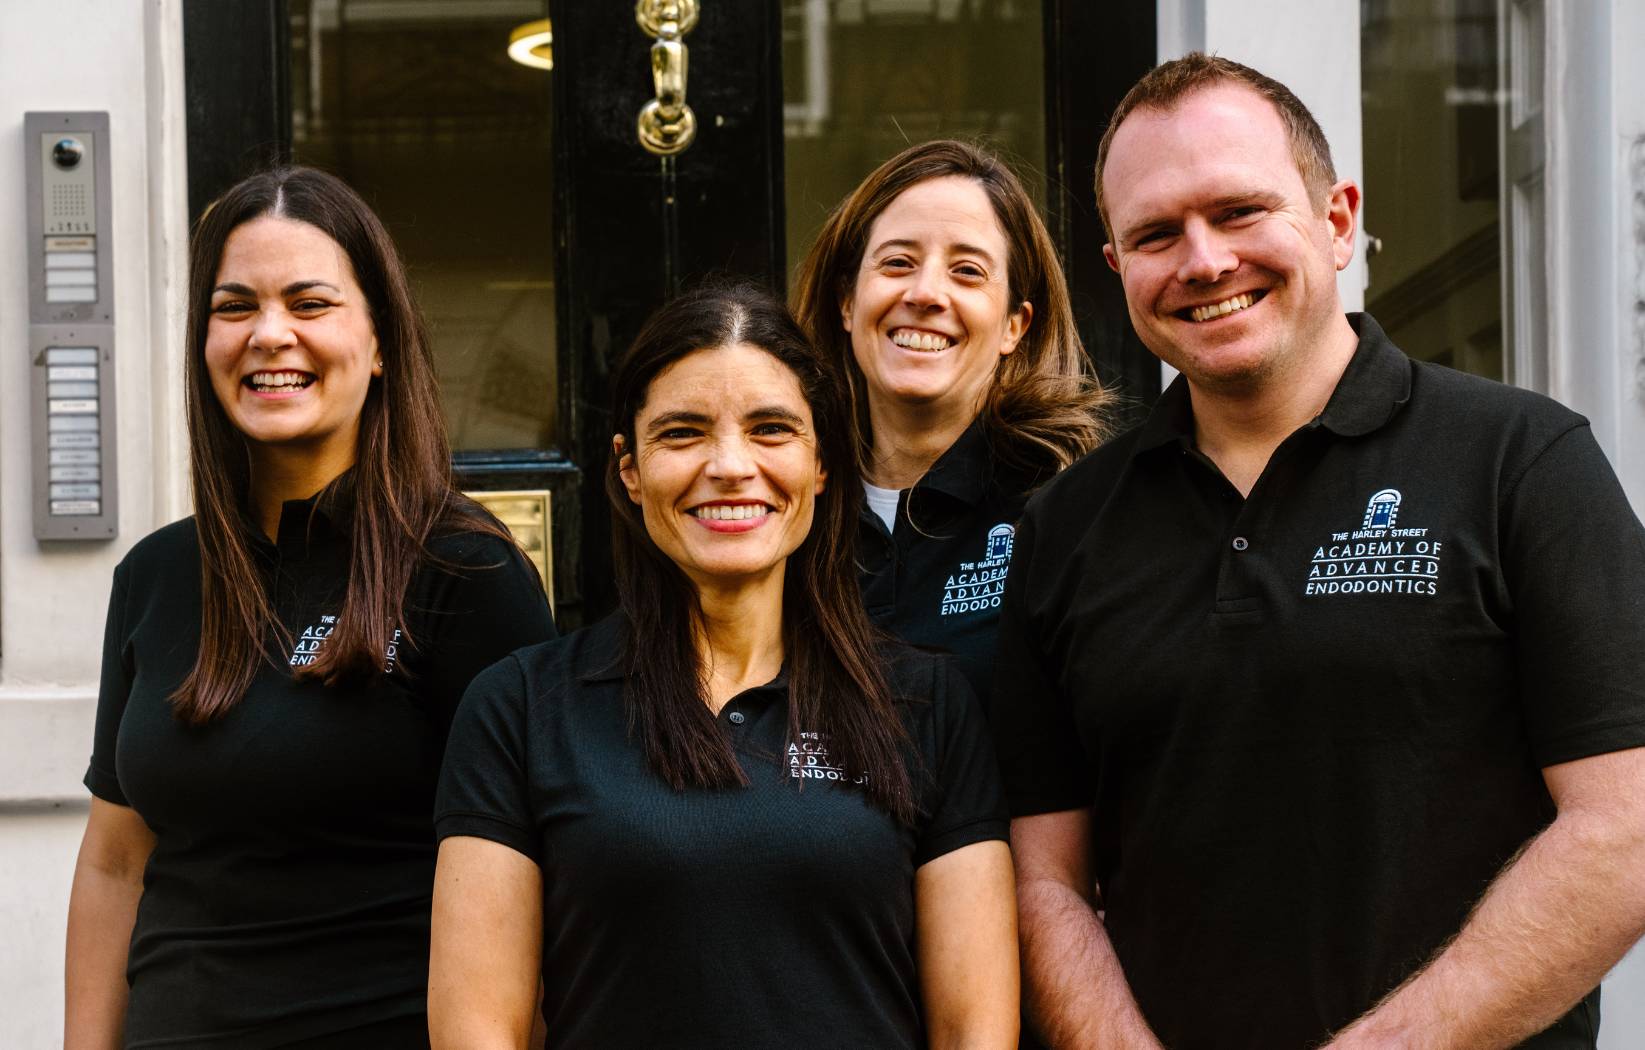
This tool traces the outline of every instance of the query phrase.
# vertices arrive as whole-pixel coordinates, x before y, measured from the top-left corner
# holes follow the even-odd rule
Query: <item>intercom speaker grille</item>
[[[93,200],[83,184],[60,184],[52,185],[46,218],[48,223],[89,221],[92,217]]]

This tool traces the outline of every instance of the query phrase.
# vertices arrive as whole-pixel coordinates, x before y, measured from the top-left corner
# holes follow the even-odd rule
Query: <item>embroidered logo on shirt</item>
[[[305,628],[297,642],[289,662],[290,666],[301,666],[313,663],[326,641],[336,628],[336,617],[331,615],[320,616],[320,624]],[[402,631],[396,628],[386,649],[384,673],[392,673],[397,663],[398,645],[402,637]]]
[[[319,653],[325,641],[335,629],[336,616],[320,616],[321,624],[305,628],[297,642],[289,662],[293,667],[311,664]]]
[[[1310,595],[1363,594],[1436,595],[1444,543],[1426,538],[1429,528],[1395,528],[1403,497],[1397,489],[1384,488],[1369,498],[1360,529],[1332,533],[1329,542],[1318,547],[1311,561],[1304,594]]]
[[[961,562],[957,572],[949,576],[944,588],[941,610],[943,616],[999,607],[1005,581],[1013,549],[1015,528],[1011,524],[1002,523],[989,530],[983,560],[976,562]]]
[[[798,741],[790,743],[788,749],[789,772],[792,779],[822,779],[842,781],[846,778],[843,768],[831,764],[825,744],[818,733],[800,733]],[[866,783],[866,776],[857,778],[857,784]]]

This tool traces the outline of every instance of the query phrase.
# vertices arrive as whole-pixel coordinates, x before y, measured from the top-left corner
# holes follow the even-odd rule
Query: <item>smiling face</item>
[[[1032,306],[1011,301],[1007,270],[1007,239],[984,189],[973,180],[951,176],[926,180],[902,192],[874,221],[852,292],[842,305],[843,326],[851,335],[855,359],[866,379],[870,400],[888,399],[946,409],[970,419],[978,410],[1002,356],[1013,351],[1031,322]]]
[[[812,415],[796,375],[776,358],[755,346],[742,344],[691,353],[663,370],[650,384],[634,422],[636,456],[627,456],[620,437],[614,440],[614,454],[621,457],[621,478],[631,499],[641,507],[649,536],[700,587],[765,577],[778,571],[811,530],[816,495],[823,490],[826,474],[820,462]]]
[[[238,227],[227,237],[212,294],[204,357],[215,392],[229,418],[255,448],[297,450],[352,459],[360,415],[372,377],[383,373],[370,310],[345,252],[330,236],[310,224],[277,217],[262,217]]]
[[[1295,366],[1323,342],[1330,325],[1344,314],[1334,275],[1351,260],[1359,190],[1347,179],[1332,187],[1325,215],[1315,209],[1292,155],[1286,128],[1274,106],[1248,87],[1220,83],[1189,95],[1174,110],[1138,109],[1128,116],[1114,137],[1102,178],[1115,242],[1104,249],[1123,281],[1131,319],[1142,340],[1155,354],[1200,384],[1257,382]]]

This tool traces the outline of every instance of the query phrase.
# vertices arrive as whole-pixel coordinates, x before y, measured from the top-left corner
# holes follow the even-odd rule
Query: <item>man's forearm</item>
[[[1025,975],[1024,1000],[1028,1014],[1048,1046],[1060,1050],[1160,1050],[1160,1045],[1140,1012],[1101,921],[1087,900],[1064,884],[1051,880],[1018,882],[1020,934]]]
[[[1645,926],[1645,855],[1638,830],[1590,815],[1562,815],[1512,862],[1493,884],[1459,934],[1431,964],[1336,1038],[1328,1050],[1491,1050],[1512,1047],[1555,1022],[1589,992],[1635,943]]]

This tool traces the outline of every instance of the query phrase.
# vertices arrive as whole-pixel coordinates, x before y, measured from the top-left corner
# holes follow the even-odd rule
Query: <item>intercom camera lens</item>
[[[83,158],[84,150],[81,144],[73,139],[63,139],[55,144],[52,151],[53,162],[60,168],[66,170],[75,168]]]

